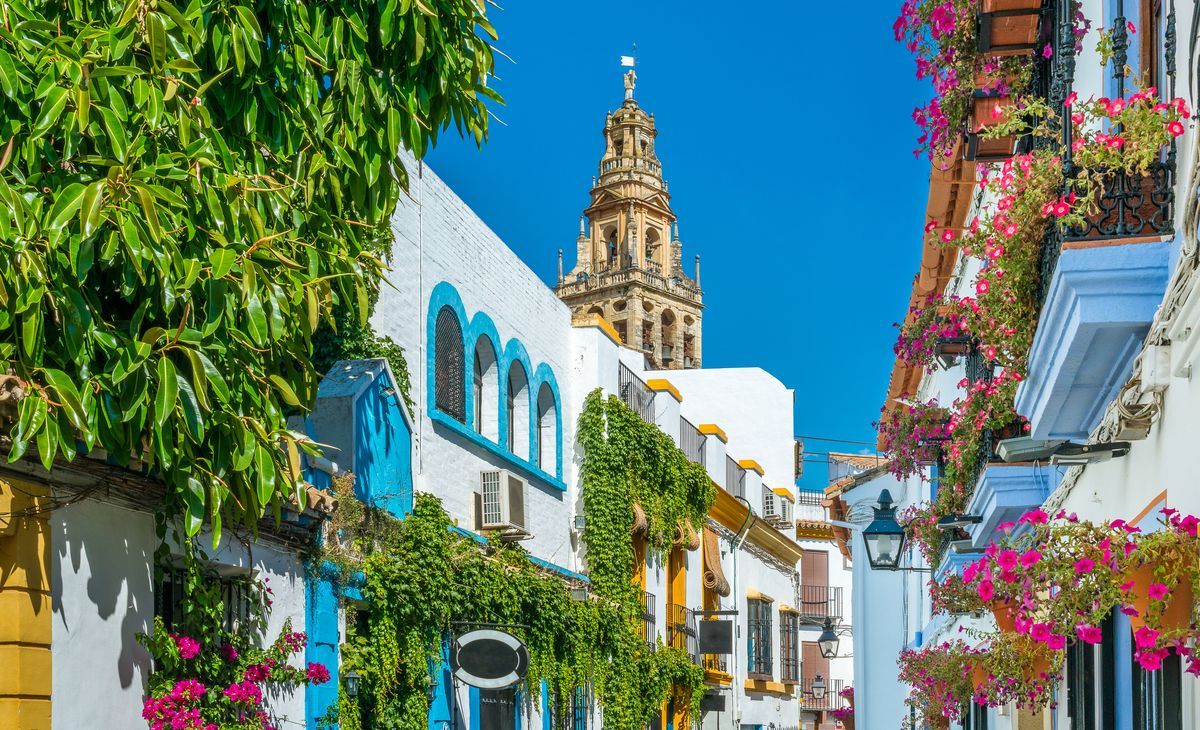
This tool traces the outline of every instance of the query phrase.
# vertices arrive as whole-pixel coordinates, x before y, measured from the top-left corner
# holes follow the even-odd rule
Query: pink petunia
[[[1076,627],[1076,635],[1082,641],[1089,644],[1100,644],[1103,638],[1103,632],[1099,627],[1080,625]]]
[[[1177,137],[1182,136],[1185,132],[1184,124],[1176,120],[1168,123],[1166,127],[1168,132],[1173,136]]]
[[[982,601],[986,603],[991,601],[995,597],[994,584],[988,580],[982,580],[977,587],[977,592]]]
[[[1021,555],[1020,560],[1022,566],[1027,569],[1032,567],[1040,561],[1042,556],[1036,549],[1030,549]]]
[[[1091,573],[1095,566],[1095,562],[1088,558],[1082,558],[1075,562],[1074,570],[1077,575]]]
[[[1129,33],[1134,34],[1137,32],[1136,27],[1132,21],[1127,21],[1127,29]]]
[[[990,286],[989,281],[985,278],[981,278],[976,285],[977,294],[982,295],[986,294],[989,290]]]
[[[1164,584],[1160,583],[1154,583],[1149,586],[1148,593],[1150,599],[1158,601],[1163,600],[1168,595],[1169,591],[1168,587]]]
[[[1047,59],[1051,58],[1053,55],[1053,50],[1051,44],[1047,43],[1044,48],[1042,52],[1043,57]]]
[[[1078,97],[1076,92],[1072,91],[1068,95],[1064,100],[1064,105],[1069,106],[1073,105],[1076,101]]]
[[[1135,646],[1140,649],[1152,649],[1156,644],[1160,635],[1159,631],[1148,626],[1143,626],[1134,633],[1134,638]]]

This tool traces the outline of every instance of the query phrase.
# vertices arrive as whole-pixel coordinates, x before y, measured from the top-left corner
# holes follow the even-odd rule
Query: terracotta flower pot
[[[964,155],[966,159],[980,161],[1000,161],[1012,157],[1016,150],[1017,140],[1012,134],[999,137],[988,137],[983,134],[989,128],[1008,120],[1013,104],[1012,96],[1000,96],[977,91],[972,100],[972,108],[969,122],[971,131],[967,133]],[[977,86],[984,86],[986,81],[977,80]]]
[[[1185,579],[1178,581],[1168,594],[1162,614],[1161,629],[1166,630],[1179,630],[1189,626],[1195,599],[1192,585]],[[1139,615],[1129,617],[1134,632],[1145,625],[1145,617],[1150,609],[1149,586],[1156,582],[1153,573],[1153,566],[1145,565],[1132,570],[1128,575],[1128,580],[1133,582],[1131,597],[1131,603]]]
[[[972,669],[972,685],[977,692],[983,684],[987,682],[989,674],[986,668],[982,665],[974,665]]]
[[[997,626],[1000,631],[1008,633],[1015,633],[1016,629],[1015,624],[1015,607],[1007,601],[999,600],[991,602],[990,606]]]
[[[1032,680],[1036,680],[1040,678],[1044,675],[1049,675],[1052,664],[1052,657],[1049,650],[1042,647],[1035,656],[1029,675],[1025,679]]]
[[[854,721],[853,717],[848,717],[841,720],[844,730],[854,730]]]
[[[1033,52],[1039,40],[1041,0],[983,0],[980,10],[977,46],[979,51],[992,56],[1027,55]]]

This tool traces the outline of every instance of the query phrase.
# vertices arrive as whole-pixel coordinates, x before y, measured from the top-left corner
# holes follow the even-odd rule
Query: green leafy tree
[[[387,221],[406,179],[393,154],[403,145],[421,156],[449,124],[481,143],[487,135],[486,100],[500,100],[484,83],[493,66],[492,29],[476,0],[354,0],[322,2],[179,0],[0,0],[0,356],[25,393],[11,431],[10,461],[34,450],[48,469],[57,455],[71,460],[80,449],[102,449],[121,465],[140,462],[168,484],[168,508],[193,536],[208,519],[219,536],[222,519],[251,523],[297,489],[304,438],[286,427],[286,416],[312,402],[318,375],[311,366],[312,334],[341,306],[364,324],[388,239]]]

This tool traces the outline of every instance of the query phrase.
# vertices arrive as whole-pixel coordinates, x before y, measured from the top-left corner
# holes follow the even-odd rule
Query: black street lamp
[[[359,689],[359,683],[360,679],[359,675],[355,670],[351,669],[346,673],[344,677],[347,695],[351,698],[357,697]]]
[[[898,570],[905,546],[906,535],[904,530],[895,519],[896,512],[889,490],[885,489],[879,495],[878,506],[874,508],[874,520],[862,531],[869,562],[872,569],[887,570]]]
[[[814,699],[818,701],[825,699],[827,687],[825,681],[820,673],[817,672],[810,687],[810,691]]]
[[[826,618],[823,626],[823,630],[818,639],[818,644],[820,652],[823,658],[830,659],[837,657],[840,640],[835,630],[832,619]]]

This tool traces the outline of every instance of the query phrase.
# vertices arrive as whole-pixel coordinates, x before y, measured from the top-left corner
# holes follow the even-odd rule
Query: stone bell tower
[[[654,116],[641,109],[633,97],[636,77],[631,69],[625,76],[625,97],[622,107],[606,116],[604,128],[605,150],[590,192],[590,203],[581,216],[574,268],[563,275],[560,250],[559,282],[554,290],[578,318],[597,313],[614,325],[626,345],[643,352],[654,369],[700,368],[701,364],[701,320],[703,307],[697,255],[694,278],[685,274],[679,228],[655,148],[656,131]]]

